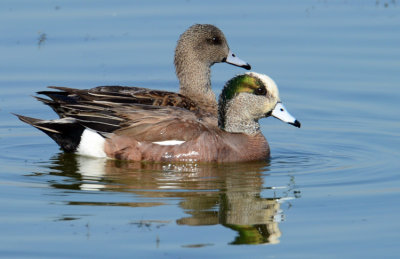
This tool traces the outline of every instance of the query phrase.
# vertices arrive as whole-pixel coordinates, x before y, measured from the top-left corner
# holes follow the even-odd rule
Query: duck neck
[[[261,132],[259,122],[252,117],[245,109],[244,111],[240,105],[235,103],[231,104],[228,103],[227,107],[226,107],[222,111],[220,106],[219,122],[219,126],[223,129],[228,132],[235,133],[244,133],[248,135],[255,135]]]
[[[217,108],[217,104],[215,95],[211,88],[211,82],[210,75],[211,77],[210,65],[199,61],[195,58],[188,58],[184,60],[180,60],[180,62],[175,62],[177,76],[180,82],[180,93],[190,98],[197,103],[204,107],[210,107],[216,112]]]

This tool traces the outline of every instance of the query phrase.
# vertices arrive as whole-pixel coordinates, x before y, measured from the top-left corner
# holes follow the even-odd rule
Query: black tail
[[[43,98],[35,96],[33,97],[37,99],[37,100],[47,105],[53,109],[53,111],[57,113],[60,118],[62,118],[66,117],[65,114],[67,112],[64,108],[62,104],[65,104],[57,101],[56,101]]]
[[[66,111],[63,106],[63,105],[74,104],[78,104],[79,97],[78,96],[73,94],[71,96],[69,92],[61,91],[41,91],[36,93],[39,94],[45,95],[51,99],[45,99],[40,97],[34,96],[37,100],[49,106],[58,114],[60,118],[62,118],[66,117],[65,115]],[[72,89],[70,90],[74,90],[76,89]]]
[[[22,121],[44,132],[50,137],[66,152],[75,152],[80,142],[82,133],[86,128],[80,124],[76,122],[76,120],[71,118],[67,118],[56,120],[42,120],[24,116],[16,114],[15,115]]]

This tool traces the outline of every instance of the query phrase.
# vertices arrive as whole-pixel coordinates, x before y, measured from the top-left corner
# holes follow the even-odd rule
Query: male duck
[[[217,103],[215,95],[211,88],[210,72],[210,68],[214,63],[224,62],[247,69],[251,69],[250,65],[237,57],[230,50],[227,41],[222,31],[213,25],[207,24],[195,24],[186,30],[180,37],[176,46],[174,62],[177,76],[180,82],[180,94],[172,92],[155,90],[137,87],[111,86],[101,86],[90,89],[83,90],[64,87],[50,86],[50,88],[61,90],[62,91],[43,91],[37,93],[46,95],[52,99],[61,99],[60,95],[74,99],[76,103],[91,101],[111,101],[117,103],[132,103],[162,106],[173,106],[198,111],[201,116],[211,124],[217,124]],[[60,117],[63,118],[63,112],[58,105],[49,100],[38,98],[40,100],[51,106]]]
[[[265,75],[252,72],[237,76],[227,82],[219,98],[219,127],[206,123],[197,112],[178,107],[135,104],[125,104],[106,101],[88,102],[77,103],[67,97],[58,101],[59,108],[63,110],[63,118],[56,120],[41,120],[18,115],[19,119],[41,130],[51,137],[64,151],[73,152],[84,155],[138,161],[191,161],[222,162],[264,160],[270,155],[269,144],[261,132],[258,120],[271,115],[300,128],[300,123],[286,111],[280,100],[277,86],[272,79]]]

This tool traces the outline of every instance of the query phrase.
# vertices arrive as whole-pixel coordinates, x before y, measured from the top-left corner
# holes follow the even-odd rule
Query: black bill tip
[[[237,65],[239,64],[230,63],[226,61],[225,61],[226,63],[239,67],[243,68],[247,70],[251,70],[251,65],[247,63],[243,65],[244,64]]]
[[[251,70],[251,65],[247,63],[246,65],[242,66],[243,68],[247,70]]]
[[[251,67],[246,61],[242,60],[229,50],[229,51],[226,57],[222,59],[222,62],[226,62],[226,63],[234,65],[249,70],[251,69]]]
[[[292,123],[293,122],[288,123],[296,127],[300,128],[301,127],[301,123],[297,120],[296,120]]]

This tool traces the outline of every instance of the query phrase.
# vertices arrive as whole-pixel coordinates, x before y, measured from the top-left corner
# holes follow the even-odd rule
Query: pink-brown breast
[[[228,133],[221,131],[217,133],[208,131],[205,131],[196,138],[185,142],[179,145],[165,146],[146,141],[138,141],[132,137],[120,136],[116,135],[106,140],[105,150],[106,154],[111,158],[123,160],[144,161],[188,162],[191,161],[214,162],[227,162],[264,160],[269,157],[270,152],[268,143],[263,135],[260,133],[253,136],[237,133]]]

